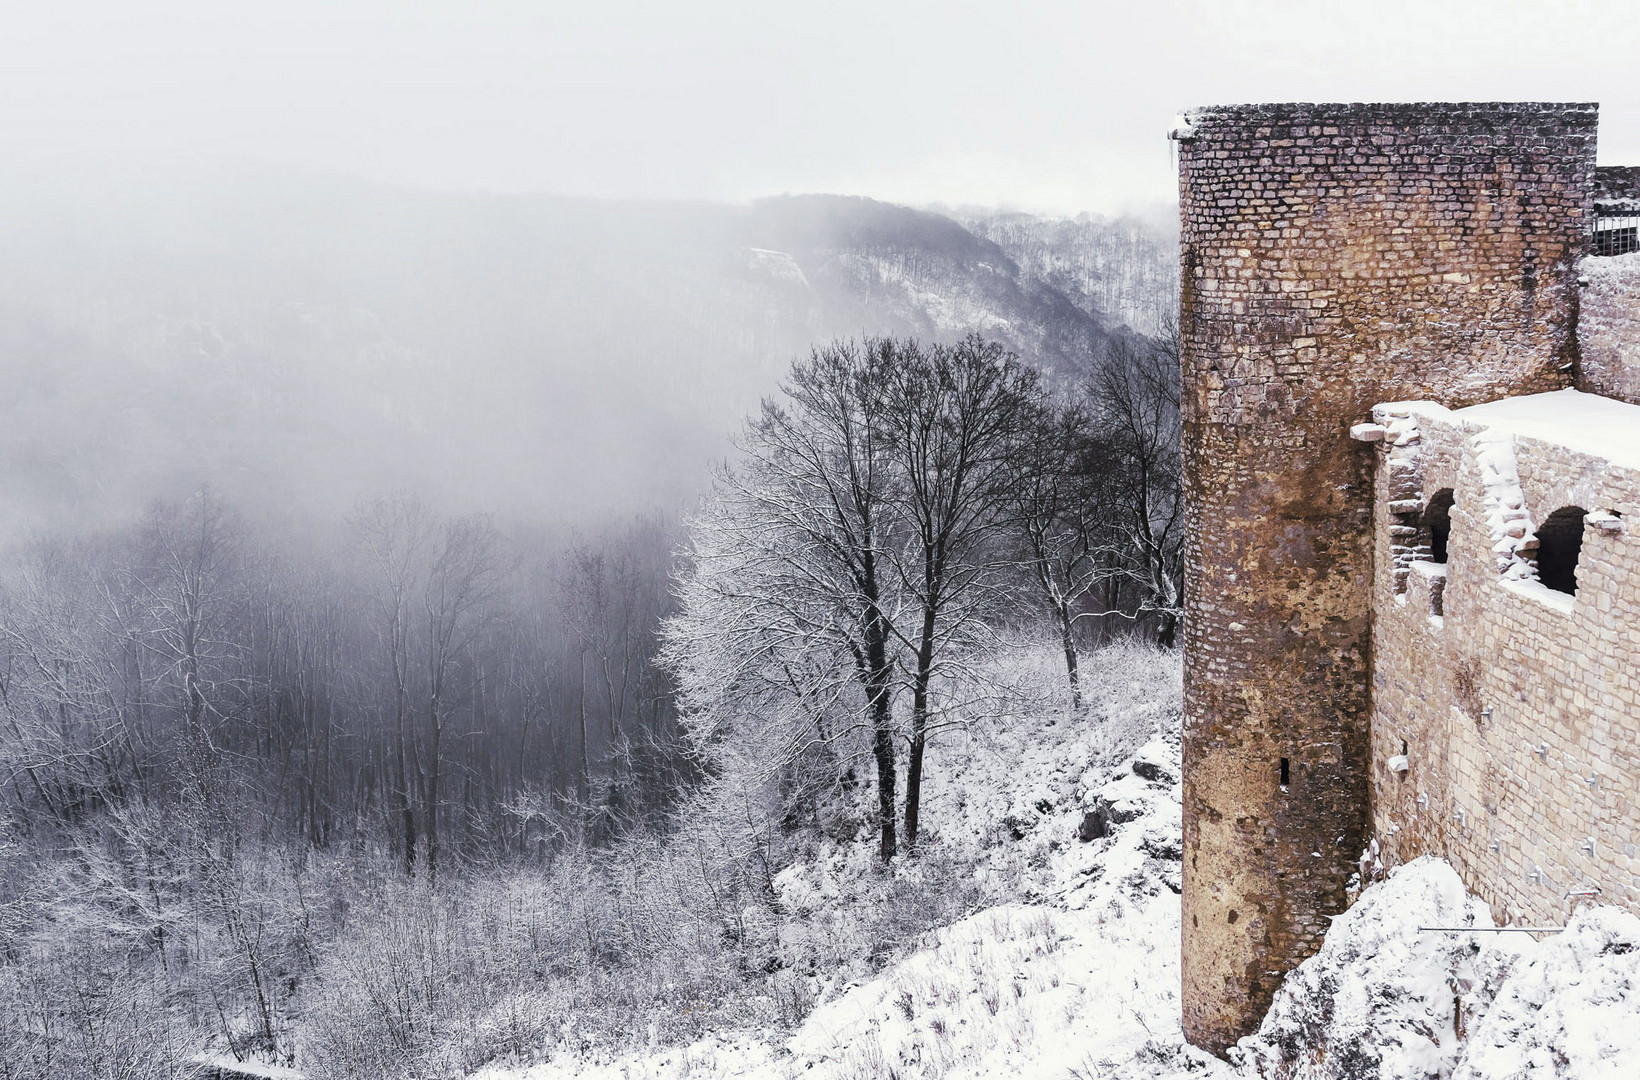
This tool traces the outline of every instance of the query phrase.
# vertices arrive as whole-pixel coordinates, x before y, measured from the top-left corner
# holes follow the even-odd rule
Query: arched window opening
[[[1454,502],[1453,489],[1442,489],[1430,499],[1425,509],[1423,524],[1430,550],[1430,561],[1444,565],[1448,560],[1448,544],[1450,533],[1450,512]]]
[[[1536,558],[1539,581],[1548,588],[1568,594],[1575,594],[1577,588],[1576,571],[1584,530],[1585,510],[1576,506],[1562,508],[1550,514],[1536,530],[1539,545]]]

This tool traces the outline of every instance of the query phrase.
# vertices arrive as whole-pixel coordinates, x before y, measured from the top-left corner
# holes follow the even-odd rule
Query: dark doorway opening
[[[1575,594],[1577,589],[1576,571],[1583,537],[1585,510],[1579,507],[1564,507],[1550,514],[1537,529],[1538,542],[1537,565],[1539,581],[1548,588],[1568,594]]]

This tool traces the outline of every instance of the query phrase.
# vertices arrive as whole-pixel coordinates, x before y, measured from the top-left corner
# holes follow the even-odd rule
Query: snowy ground
[[[1365,891],[1356,905],[1334,922],[1322,950],[1288,977],[1258,1034],[1242,1041],[1235,1053],[1250,1075],[1305,1080],[1423,1080],[1430,1077],[1457,1080],[1632,1080],[1640,1075],[1640,918],[1611,906],[1582,910],[1558,934],[1494,933],[1487,905],[1468,894],[1454,870],[1443,861],[1427,857],[1397,869],[1388,880]]]
[[[941,858],[898,867],[903,884],[933,865],[969,875],[979,895],[1002,898],[934,932],[879,971],[844,964],[809,976],[807,990],[819,1003],[793,1032],[727,1032],[684,1047],[597,1058],[567,1052],[527,1069],[488,1069],[482,1080],[666,1080],[689,1077],[843,1080],[983,1077],[1136,1080],[1264,1078],[1271,1080],[1630,1080],[1640,1076],[1640,918],[1606,907],[1577,915],[1567,932],[1538,941],[1525,934],[1422,932],[1421,926],[1491,927],[1487,907],[1468,895],[1449,865],[1426,859],[1399,869],[1336,921],[1323,950],[1288,978],[1261,1030],[1222,1062],[1184,1044],[1180,1027],[1178,886],[1181,867],[1176,666],[1117,654],[1100,657],[1091,682],[1104,690],[1088,717],[1012,719],[946,736],[932,765],[928,793]],[[845,934],[851,906],[872,903],[870,837],[826,844],[775,879],[783,907],[803,934],[824,936],[830,919]]]
[[[819,1004],[793,1034],[747,1033],[710,1038],[692,1046],[597,1061],[567,1057],[528,1069],[484,1073],[485,1080],[540,1080],[576,1076],[603,1080],[676,1077],[951,1078],[1005,1076],[1020,1078],[1230,1076],[1230,1067],[1184,1044],[1179,1023],[1179,926],[1180,822],[1177,667],[1171,658],[1117,649],[1089,660],[1098,699],[1085,717],[1018,718],[947,733],[934,745],[926,801],[941,867],[959,866],[983,895],[1018,899],[981,909],[927,936],[919,949],[854,985],[815,980]],[[846,909],[872,870],[871,843],[824,843],[811,858],[776,877],[782,904],[811,935]]]

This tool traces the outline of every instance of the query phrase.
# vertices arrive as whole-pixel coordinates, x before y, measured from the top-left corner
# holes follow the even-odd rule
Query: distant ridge
[[[811,344],[834,336],[892,332],[946,339],[979,329],[1066,380],[1075,380],[1118,327],[1083,276],[1072,289],[1056,252],[1099,231],[1057,232],[1013,215],[968,225],[943,215],[862,198],[800,195],[737,206],[421,192],[347,180],[267,172],[217,177],[182,186],[81,177],[50,185],[0,177],[0,373],[14,389],[0,417],[0,534],[120,519],[153,497],[210,481],[232,499],[273,509],[338,514],[361,493],[408,486],[440,500],[572,522],[640,506],[686,504],[744,416]],[[1150,283],[1157,269],[1123,269],[1122,282]]]

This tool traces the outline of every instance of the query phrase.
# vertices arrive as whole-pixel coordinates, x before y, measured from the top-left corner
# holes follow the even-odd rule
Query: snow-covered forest
[[[982,885],[969,862],[998,839],[966,810],[942,744],[971,745],[1001,715],[1063,726],[1095,760],[1109,760],[1168,729],[1182,538],[1176,340],[1101,330],[1073,371],[976,334],[836,339],[771,380],[696,510],[636,512],[585,527],[444,505],[418,493],[362,494],[341,514],[256,500],[209,484],[92,531],[38,528],[10,548],[0,579],[0,800],[0,1076],[178,1076],[287,1068],[312,1076],[461,1076],[482,1068],[688,1045],[717,1030],[790,1030],[847,984],[904,957],[924,933],[1007,897],[1020,868]],[[782,895],[802,879],[820,891],[803,904]],[[822,856],[843,879],[820,881]]]

